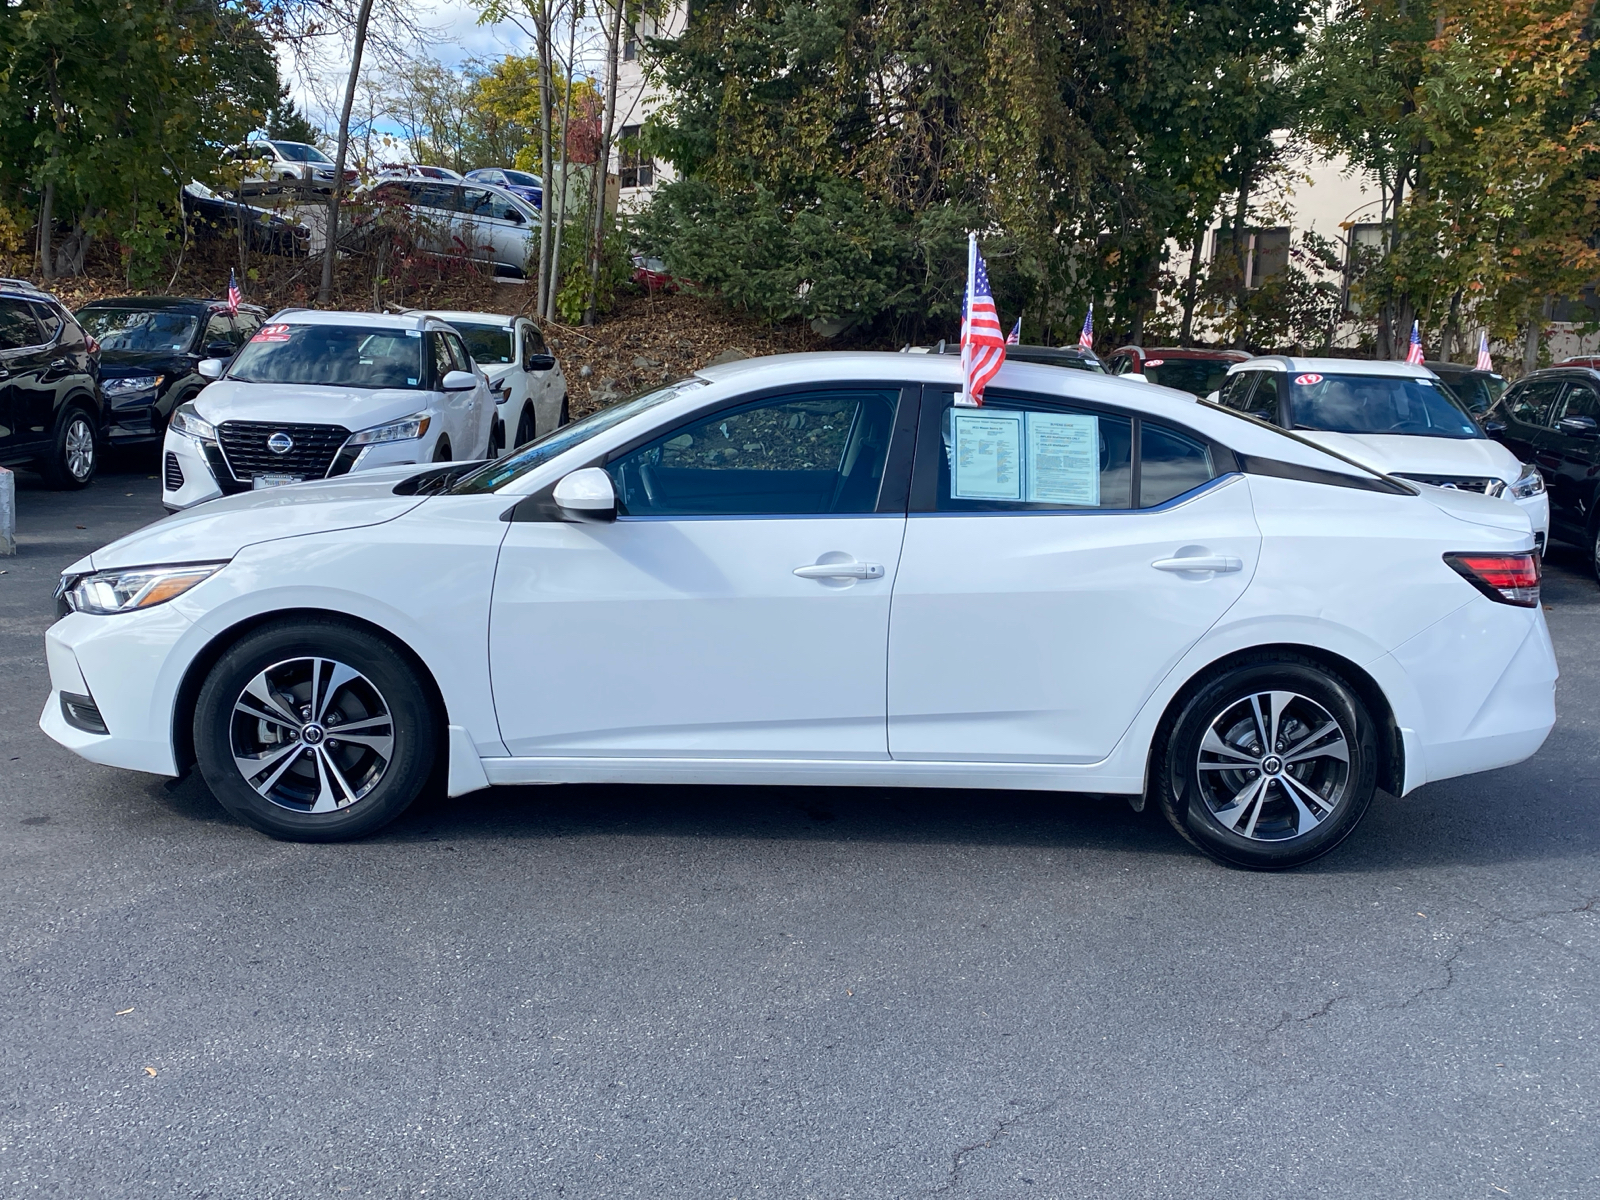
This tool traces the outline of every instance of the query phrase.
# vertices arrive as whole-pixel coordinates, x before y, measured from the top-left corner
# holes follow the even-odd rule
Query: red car
[[[1600,369],[1600,356],[1577,356],[1568,358],[1554,364],[1553,367],[1574,367],[1594,369]]]
[[[1130,345],[1118,349],[1109,356],[1108,369],[1114,376],[1140,372],[1152,383],[1189,392],[1202,398],[1220,389],[1230,365],[1248,360],[1251,356],[1239,350],[1165,347],[1143,347]]]

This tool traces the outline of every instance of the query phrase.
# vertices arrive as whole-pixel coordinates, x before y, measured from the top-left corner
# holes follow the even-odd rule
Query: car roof
[[[513,328],[519,317],[512,315],[475,311],[407,309],[405,315],[429,316],[448,322],[460,321],[495,324],[508,329]]]
[[[1440,361],[1426,360],[1422,365],[1441,377],[1450,376],[1460,379],[1473,375],[1480,375],[1487,378],[1504,378],[1499,372],[1478,369],[1475,364],[1457,363],[1449,363]]]
[[[1584,363],[1563,363],[1536,370],[1520,377],[1516,382],[1520,383],[1545,378],[1565,378],[1577,375],[1592,378],[1600,378],[1600,368]]]
[[[227,302],[222,300],[210,300],[192,297],[158,296],[101,297],[80,307],[79,312],[90,309],[105,308],[161,310],[191,310],[197,312],[216,312],[228,307]],[[239,310],[265,315],[267,310],[260,306],[240,303]]]
[[[301,308],[287,308],[276,311],[269,320],[275,323],[381,329],[396,329],[419,332],[429,328],[445,328],[444,323],[430,313],[406,312],[401,314],[336,310],[317,310]]]
[[[1398,361],[1333,358],[1316,358],[1270,355],[1251,358],[1230,368],[1229,375],[1246,370],[1296,372],[1424,379],[1436,378],[1432,372],[1423,367]]]
[[[1146,357],[1155,357],[1219,361],[1246,361],[1251,357],[1247,352],[1228,348],[1178,347],[1159,346],[1146,347],[1127,345],[1119,348],[1115,353],[1125,350],[1136,350]]]

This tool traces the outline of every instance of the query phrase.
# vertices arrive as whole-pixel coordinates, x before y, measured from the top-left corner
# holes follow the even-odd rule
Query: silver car
[[[418,245],[425,250],[442,255],[465,257],[491,265],[495,274],[524,279],[537,252],[541,217],[538,210],[505,189],[477,182],[412,178],[381,179],[359,193],[357,200],[371,205],[375,211],[368,220],[380,217],[384,209],[402,208],[411,216]]]

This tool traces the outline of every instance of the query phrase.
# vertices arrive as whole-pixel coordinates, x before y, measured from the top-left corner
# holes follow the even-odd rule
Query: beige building
[[[657,185],[674,177],[670,165],[653,159],[642,151],[639,144],[639,134],[646,119],[665,100],[661,90],[647,79],[641,60],[641,48],[648,38],[678,36],[686,26],[689,6],[682,0],[675,0],[660,16],[641,15],[633,26],[625,31],[618,77],[616,120],[617,133],[608,171],[617,177],[620,207],[624,212],[640,208]]]

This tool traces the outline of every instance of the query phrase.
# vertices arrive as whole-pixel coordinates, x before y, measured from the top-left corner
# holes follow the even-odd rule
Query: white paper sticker
[[[1099,438],[1098,417],[1086,415],[1028,412],[1026,416],[1026,499],[1032,502],[1095,507],[1100,504]]]
[[[951,493],[954,498],[977,499],[1020,500],[1022,495],[1021,467],[1022,413],[979,412],[952,412],[953,438]]]

